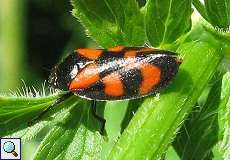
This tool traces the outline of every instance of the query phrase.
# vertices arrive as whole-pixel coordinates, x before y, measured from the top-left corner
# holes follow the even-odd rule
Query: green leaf
[[[200,1],[201,0],[193,0],[192,2],[195,7],[200,14],[205,20],[209,21],[208,16],[206,12],[205,7]]]
[[[221,140],[218,146],[219,150],[221,150],[223,154],[223,158],[226,159],[230,159],[230,72],[228,72],[224,75],[222,83],[221,102],[219,112],[219,132],[220,140]]]
[[[190,114],[190,118],[186,121],[184,125],[179,132],[176,139],[174,141],[174,147],[175,147],[178,154],[180,155],[181,159],[187,160],[192,159],[202,160],[203,159],[212,159],[213,155],[211,151],[213,147],[218,141],[218,109],[220,101],[221,88],[221,84],[222,80],[220,75],[215,83],[212,87],[205,104],[202,106],[194,106],[192,113]]]
[[[145,98],[140,98],[142,99],[138,99],[130,100],[128,106],[125,117],[124,118],[121,125],[122,126],[121,130],[122,129],[121,131],[123,132],[126,127],[127,127],[130,121],[134,115],[140,105],[143,103],[144,99]]]
[[[71,96],[58,104],[55,104],[45,115],[44,113],[42,117],[38,122],[40,123],[36,123],[32,126],[28,127],[28,125],[26,125],[27,127],[12,134],[7,136],[8,137],[20,137],[23,141],[27,141],[30,140],[36,136],[44,127],[48,126],[53,126],[58,124],[63,121],[66,117],[68,117],[70,113],[69,112],[72,108],[76,106],[80,101],[79,97],[75,96]],[[40,113],[39,111],[37,116],[33,117],[34,118],[35,118],[39,115],[40,115]],[[28,123],[27,121],[26,123]]]
[[[124,160],[129,159],[159,159],[166,150],[176,133],[186,116],[191,110],[207,83],[214,73],[222,57],[219,49],[212,46],[205,42],[189,42],[191,43],[186,43],[180,46],[177,53],[181,53],[184,57],[184,59],[179,72],[173,84],[169,87],[157,97],[153,98],[147,98],[138,110],[114,147],[110,154],[108,159],[112,159],[116,160],[120,159]]]
[[[104,142],[103,138],[98,131],[101,126],[96,124],[97,120],[93,116],[90,107],[90,103],[82,100],[77,106],[73,107],[65,118],[57,125],[50,131],[43,141],[38,150],[35,159],[40,160],[48,159],[46,160],[61,159],[59,160],[66,159],[70,160],[81,159],[100,159],[101,156],[102,144]]]
[[[104,118],[106,119],[106,123],[105,127],[107,135],[108,141],[107,141],[103,144],[102,151],[102,159],[106,159],[109,153],[119,137],[120,137],[121,133],[121,127],[122,121],[125,115],[128,105],[128,101],[108,101],[106,104],[104,112]]]
[[[165,160],[181,160],[179,156],[178,156],[176,152],[172,146],[171,145],[167,151]]]
[[[145,17],[146,23],[146,32],[148,39],[152,45],[153,46],[161,46],[167,44],[173,43],[175,41],[181,36],[190,30],[191,26],[191,18],[192,10],[191,5],[192,1],[190,0],[148,0],[146,7],[146,13]]]
[[[107,0],[103,1],[99,0],[71,0],[74,7],[73,11],[73,15],[78,18],[81,23],[87,28],[87,33],[98,42],[101,46],[106,47],[111,47],[115,46],[120,45],[134,46],[143,45],[145,36],[143,29],[144,27],[143,15],[140,12],[137,2],[134,0],[120,1],[122,0]]]
[[[206,11],[211,24],[215,27],[221,28],[229,30],[230,24],[230,0],[204,0],[205,4]]]
[[[33,97],[35,98],[29,97],[7,97],[1,96],[0,99],[0,129],[1,127],[0,133],[0,137],[8,135],[14,132],[28,127],[28,122],[29,122],[36,117],[44,110],[55,102],[62,94],[55,94],[50,96],[42,97]]]
[[[119,135],[120,137],[121,126],[122,120],[126,112],[128,106],[128,102],[130,101],[111,101],[106,103],[105,111],[106,127],[107,133],[109,138],[113,139],[118,137]]]

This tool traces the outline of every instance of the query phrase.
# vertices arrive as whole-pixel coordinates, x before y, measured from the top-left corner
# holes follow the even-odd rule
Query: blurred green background
[[[72,7],[69,1],[39,0],[0,0],[0,57],[0,88],[1,92],[8,92],[9,89],[13,91],[22,85],[22,80],[24,80],[26,84],[30,86],[32,85],[38,87],[46,80],[49,74],[49,70],[58,62],[61,57],[70,52],[75,48],[80,47],[86,47],[89,45],[93,45],[89,38],[84,34],[84,30],[75,18],[71,14]]]

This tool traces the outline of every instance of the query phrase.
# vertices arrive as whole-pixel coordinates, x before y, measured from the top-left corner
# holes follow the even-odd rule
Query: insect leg
[[[36,117],[29,122],[28,121],[28,126],[32,126],[34,124],[38,121],[41,120],[44,115],[52,109],[50,108],[52,108],[64,101],[66,99],[73,95],[73,93],[71,92],[69,92],[65,94],[56,100],[54,103],[44,110]]]
[[[96,103],[95,99],[94,101],[93,99],[91,105],[92,109],[92,113],[95,118],[100,122],[102,126],[101,129],[101,133],[103,134],[105,130],[105,126],[106,120],[102,117],[97,114]]]

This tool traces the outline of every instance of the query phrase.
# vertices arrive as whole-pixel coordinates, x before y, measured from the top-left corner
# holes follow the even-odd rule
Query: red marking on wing
[[[124,46],[115,46],[117,47],[109,48],[108,51],[115,52],[120,52],[126,47]]]
[[[161,70],[157,67],[153,65],[149,64],[142,64],[140,67],[140,68],[142,75],[143,79],[139,89],[140,94],[144,95],[145,94],[149,93],[153,88],[155,86],[160,82],[161,72]]]
[[[89,87],[93,84],[97,82],[99,79],[100,81],[99,70],[99,69],[96,64],[90,64],[87,66],[78,74],[76,76],[71,82],[69,86],[69,90],[73,91],[79,89],[85,89]]]
[[[126,51],[124,54],[125,59],[126,58],[131,57],[135,57],[137,53],[135,50],[129,50],[131,51]]]
[[[111,96],[120,96],[124,95],[124,91],[123,84],[120,78],[120,75],[117,73],[112,73],[108,75],[103,78],[102,80],[105,86],[104,91],[105,94]]]
[[[104,50],[98,49],[78,49],[76,50],[78,54],[89,59],[93,60],[97,59],[102,55],[103,51]]]

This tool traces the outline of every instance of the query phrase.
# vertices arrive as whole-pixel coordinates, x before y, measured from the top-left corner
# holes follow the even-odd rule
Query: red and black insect
[[[127,99],[135,99],[149,95],[159,91],[159,89],[166,87],[174,78],[181,62],[176,53],[168,51],[150,48],[140,47],[131,47],[117,46],[117,47],[106,49],[77,49],[60,63],[52,69],[49,79],[49,84],[54,88],[62,90],[71,91],[59,99],[56,103],[49,107],[38,117],[35,119],[40,119],[42,115],[55,105],[74,93],[79,96],[88,99],[93,100],[92,106],[93,114],[98,120],[102,122],[102,131],[103,133],[106,120],[96,114],[96,105],[95,101],[122,100]]]
[[[115,100],[134,99],[148,95],[159,91],[159,89],[166,87],[174,78],[178,70],[181,61],[175,53],[168,51],[150,48],[140,47],[131,47],[117,46],[117,47],[106,49],[77,49],[60,63],[54,67],[49,78],[49,82],[51,87],[69,91],[81,97],[92,100]]]

